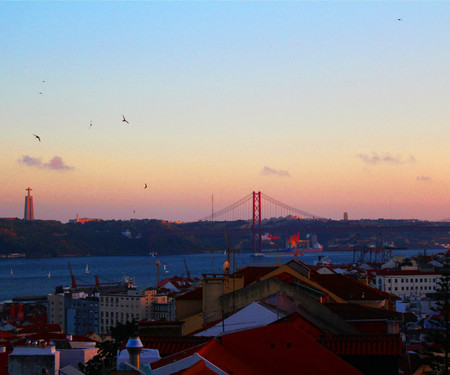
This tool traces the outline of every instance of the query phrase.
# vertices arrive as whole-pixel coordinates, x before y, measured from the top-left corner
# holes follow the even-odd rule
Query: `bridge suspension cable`
[[[254,203],[253,193],[251,193],[232,204],[209,215],[198,220],[199,221],[211,221],[218,220],[222,221],[231,220],[251,220],[255,202]],[[298,216],[302,219],[322,219],[317,215],[315,215],[296,208],[281,202],[265,194],[261,193],[261,198],[267,204],[262,204],[258,209],[259,215],[261,215],[261,219],[265,219],[277,216],[288,216],[286,215]]]
[[[217,211],[212,214],[202,218],[197,221],[212,221],[216,218],[218,218],[222,217],[226,214],[236,209],[236,210],[248,203],[252,200],[252,194],[248,194],[248,195],[242,198],[236,202],[222,209]]]
[[[303,219],[307,218],[308,219],[322,219],[322,218],[316,215],[300,210],[281,202],[267,195],[268,194],[261,193],[261,197],[266,201],[272,204],[281,208],[286,211],[299,216]]]

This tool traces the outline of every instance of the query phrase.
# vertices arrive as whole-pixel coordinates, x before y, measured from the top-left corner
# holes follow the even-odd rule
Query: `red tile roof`
[[[17,329],[18,334],[30,333],[45,332],[62,332],[61,328],[59,324],[47,324],[37,323],[35,324],[26,326],[18,327],[18,331]]]
[[[315,338],[315,339],[319,339],[322,335],[326,333],[321,329],[300,315],[300,314],[296,312],[291,314],[284,318],[278,320],[270,324],[275,325],[284,322],[290,322],[295,329],[301,330],[306,333]]]
[[[273,277],[278,279],[283,282],[290,285],[296,283],[300,285],[306,286],[308,288],[322,295],[326,294],[322,291],[316,288],[310,284],[301,280],[287,272],[283,272],[281,273],[273,276]]]
[[[318,342],[326,348],[341,356],[351,355],[366,356],[380,355],[381,356],[401,356],[402,352],[402,342],[399,335],[357,335],[333,336],[331,335],[326,337],[321,338]]]
[[[8,367],[8,355],[12,352],[3,352],[5,353],[0,353],[0,375],[9,375],[7,365]]]
[[[390,320],[403,321],[403,314],[392,310],[373,308],[353,303],[328,303],[324,305],[342,318],[347,321],[370,320],[384,320],[382,321]]]
[[[361,374],[360,372],[343,360],[317,343],[314,338],[302,331],[294,329],[289,321],[277,324],[224,335],[188,352],[166,358],[152,364],[152,370],[190,356],[195,352],[227,373],[252,375],[279,374],[290,374],[297,370],[307,374],[327,374],[344,375]]]
[[[97,342],[90,338],[85,336],[73,335],[68,335],[63,333],[51,332],[38,332],[40,333],[31,334],[24,337],[14,343],[14,345],[23,345],[28,340],[34,341],[37,340],[44,340],[49,343],[52,340],[75,341],[73,342]],[[72,340],[69,340],[68,336],[72,336]]]
[[[244,280],[244,286],[246,286],[253,282],[254,282],[260,279],[265,275],[269,273],[278,268],[277,266],[271,266],[263,267],[261,266],[257,267],[249,266],[237,271],[236,272],[232,274],[238,276],[243,276]]]
[[[193,290],[178,296],[176,298],[177,302],[179,300],[202,300],[203,298],[203,288],[201,287],[193,289]]]
[[[16,337],[16,335],[10,332],[4,331],[0,331],[0,340],[4,340],[11,339]]]
[[[381,291],[375,288],[366,285],[341,274],[313,274],[310,278],[334,294],[348,301],[376,300],[392,299],[392,295]]]
[[[212,339],[211,337],[195,336],[169,336],[165,337],[161,336],[141,336],[140,338],[144,348],[151,349],[157,349],[162,357],[166,357],[168,356],[202,344]]]

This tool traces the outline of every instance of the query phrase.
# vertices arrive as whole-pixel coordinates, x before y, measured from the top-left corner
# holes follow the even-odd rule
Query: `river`
[[[29,296],[44,295],[54,292],[56,286],[72,284],[68,264],[70,262],[72,270],[78,284],[84,284],[91,285],[95,284],[95,275],[98,275],[100,282],[119,282],[124,276],[131,277],[139,288],[147,288],[156,284],[157,276],[157,268],[155,264],[158,259],[161,263],[160,270],[161,279],[173,276],[186,276],[185,260],[192,277],[200,277],[205,273],[221,273],[223,264],[227,257],[222,253],[209,253],[204,254],[149,256],[127,256],[119,257],[115,256],[89,257],[27,258],[0,259],[0,301],[5,301],[17,296]],[[242,268],[248,265],[276,265],[277,256],[271,255],[256,258],[249,253],[237,253],[236,258],[236,267]],[[325,251],[319,254],[330,258],[333,264],[348,263],[353,262],[353,253],[346,251]],[[317,259],[318,253],[306,253],[302,256],[298,256],[298,259],[307,264],[314,264]],[[392,255],[403,255],[408,257],[423,253],[423,250],[394,250]],[[284,263],[290,260],[293,256],[278,256],[280,263]],[[442,253],[446,250],[427,250],[427,255]],[[89,268],[89,274],[85,273],[87,264]]]

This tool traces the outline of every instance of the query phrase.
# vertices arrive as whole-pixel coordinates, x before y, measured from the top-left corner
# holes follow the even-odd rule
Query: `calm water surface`
[[[192,277],[200,277],[204,273],[221,273],[223,264],[227,257],[222,253],[157,256],[91,257],[29,258],[0,259],[0,302],[19,296],[44,295],[54,292],[56,286],[62,285],[67,286],[71,284],[70,272],[68,266],[69,261],[78,284],[84,284],[91,285],[95,284],[95,275],[98,275],[100,282],[119,282],[124,276],[131,277],[139,288],[155,286],[157,278],[156,263],[158,259],[162,264],[160,268],[161,279],[172,276],[187,276],[183,258],[185,259]],[[236,254],[236,264],[239,269],[249,265],[275,265],[277,260],[275,255],[268,255],[258,258],[252,257],[250,253]],[[353,253],[341,251],[319,253],[329,257],[334,264],[353,262]],[[297,258],[307,264],[314,264],[317,259],[318,253],[309,253]],[[404,251],[394,251],[393,255],[413,256],[423,252],[423,250],[408,250]],[[292,256],[279,256],[279,262],[284,263],[293,258]],[[445,250],[426,250],[429,255],[439,253]],[[88,264],[89,274],[84,273]]]

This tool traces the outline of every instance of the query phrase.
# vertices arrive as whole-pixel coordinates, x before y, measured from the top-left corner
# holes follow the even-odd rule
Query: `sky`
[[[325,218],[340,219],[345,210],[351,219],[370,218],[440,220],[450,218],[450,47],[450,2],[418,1],[312,2],[274,1],[195,1],[41,2],[1,1],[0,6],[0,172],[0,217],[23,217],[25,188],[32,188],[35,218],[64,221],[79,217],[114,219],[144,218],[193,221],[210,214],[212,194],[216,211],[257,190],[293,207]]]

